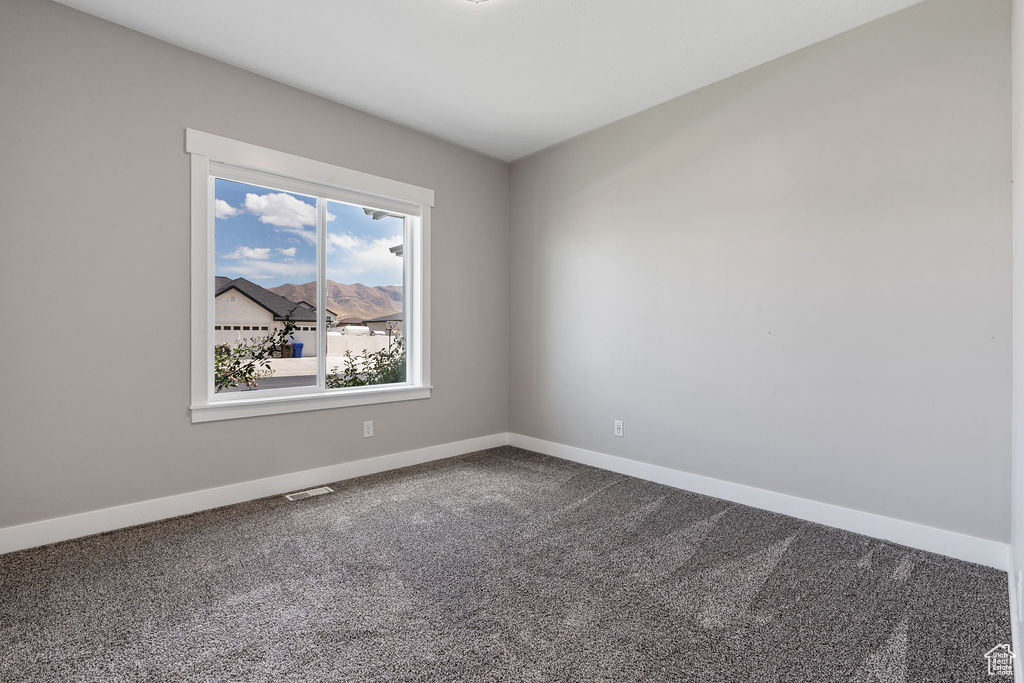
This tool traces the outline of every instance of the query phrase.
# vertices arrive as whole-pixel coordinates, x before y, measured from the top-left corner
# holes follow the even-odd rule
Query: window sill
[[[335,408],[430,398],[431,386],[401,386],[356,388],[335,393],[321,392],[295,395],[212,401],[204,405],[193,405],[190,410],[192,423],[204,422]]]

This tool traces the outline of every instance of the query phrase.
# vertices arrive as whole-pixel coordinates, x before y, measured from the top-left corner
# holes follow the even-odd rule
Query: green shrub
[[[217,391],[234,388],[244,384],[251,389],[256,387],[259,380],[271,376],[273,372],[270,361],[274,353],[280,351],[284,345],[288,343],[296,327],[295,323],[290,320],[285,320],[283,329],[266,336],[238,341],[234,346],[223,344],[215,346],[215,387]]]
[[[401,383],[406,381],[406,357],[404,341],[400,336],[390,341],[388,347],[375,352],[364,351],[356,355],[349,351],[345,352],[342,367],[334,366],[326,378],[326,387],[330,389],[383,384]]]

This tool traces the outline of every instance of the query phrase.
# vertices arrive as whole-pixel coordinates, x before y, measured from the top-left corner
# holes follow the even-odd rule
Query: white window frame
[[[191,157],[191,419],[193,423],[217,420],[430,398],[429,312],[430,210],[434,204],[433,190],[192,129],[186,129],[186,151]],[[213,176],[321,197],[318,201],[317,248],[318,373],[316,386],[216,394],[213,382],[215,301],[214,207]],[[327,200],[335,200],[402,214],[404,218],[404,314],[403,331],[406,340],[407,378],[406,383],[326,390],[324,362],[327,338],[325,311],[326,236],[323,227]]]

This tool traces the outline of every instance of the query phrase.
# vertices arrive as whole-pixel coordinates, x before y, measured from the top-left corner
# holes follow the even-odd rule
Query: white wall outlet
[[[615,437],[623,437],[624,435],[623,420],[614,420],[614,433],[613,431]]]
[[[363,421],[363,434],[364,438],[369,438],[374,436],[374,424],[373,420]]]

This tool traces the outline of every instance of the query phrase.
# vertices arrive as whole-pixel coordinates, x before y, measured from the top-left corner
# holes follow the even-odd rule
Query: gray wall
[[[1009,539],[1010,246],[1008,1],[930,1],[518,162],[510,170],[502,163],[41,0],[0,2],[0,219],[4,325],[0,327],[0,527],[511,429],[521,433],[990,538]],[[183,128],[193,127],[433,188],[433,358],[434,396],[427,401],[193,425],[188,421],[188,163],[183,151]],[[116,326],[126,319],[149,334],[147,346],[119,346]],[[67,330],[92,330],[69,355],[60,340]],[[375,419],[377,437],[360,438],[363,419]],[[626,420],[626,438],[611,437],[612,419]],[[477,344],[456,343],[470,329]]]
[[[1013,583],[1018,593],[1018,601],[1024,598],[1020,590],[1024,581],[1024,0],[1012,0],[1012,127],[1013,225],[1012,229],[1013,251],[1013,300],[1012,453],[1011,550],[1010,566]],[[1018,641],[1013,644],[1016,652],[1021,653],[1020,635],[1024,626],[1024,615],[1020,609],[1016,611]]]
[[[1002,541],[1009,539],[1010,407],[1010,236],[1009,1],[932,0],[517,162],[512,168],[511,429],[523,434]],[[612,419],[625,419],[625,439],[612,437]]]
[[[0,5],[0,220],[3,232],[0,266],[3,323],[0,327],[0,450],[0,527],[40,519],[503,431],[507,428],[508,314],[508,165],[42,0],[4,0]],[[432,188],[437,192],[433,221],[433,397],[426,401],[192,425],[188,419],[189,315],[188,160],[182,149],[187,126]],[[72,354],[63,347],[64,330],[87,331]],[[145,336],[145,345],[118,343],[126,319],[133,339]],[[376,420],[376,437],[360,438],[363,419]]]

